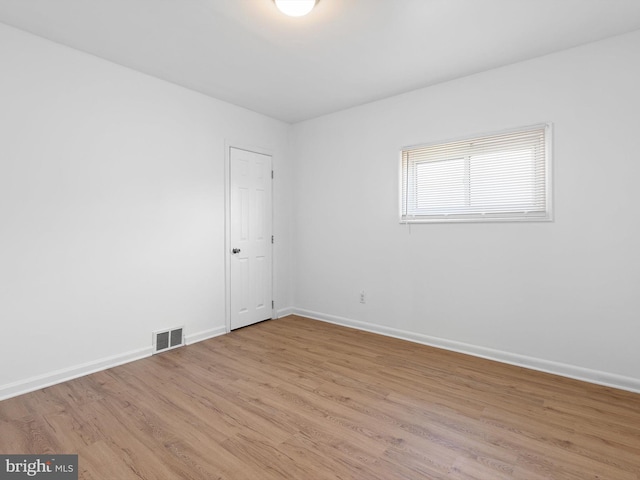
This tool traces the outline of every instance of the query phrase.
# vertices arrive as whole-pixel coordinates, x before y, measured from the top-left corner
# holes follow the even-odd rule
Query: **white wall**
[[[291,126],[0,25],[0,339],[0,398],[150,353],[152,330],[184,324],[191,340],[224,332],[224,141],[260,146],[275,153],[275,306],[328,320],[640,391],[640,323],[640,254],[638,249],[640,190],[636,185],[640,170],[637,158],[640,102],[640,33],[635,33],[403,95]],[[554,223],[433,225],[402,226],[398,222],[398,150],[403,146],[542,122],[555,123],[555,218]],[[360,289],[366,289],[367,304],[358,303]]]
[[[278,235],[275,304],[290,307],[290,170],[286,163],[290,126],[2,25],[0,25],[0,334],[0,398],[101,367],[149,354],[153,330],[183,325],[190,340],[225,332],[224,168],[226,139],[272,150],[276,172],[274,233]]]
[[[640,390],[640,213],[640,157],[640,31],[454,81],[295,125],[293,131],[295,167],[295,231],[294,303],[302,314],[604,383]],[[406,226],[398,224],[398,155],[400,147],[545,122],[554,123],[555,221],[550,223],[437,224]],[[359,304],[359,290],[366,290],[367,304]]]

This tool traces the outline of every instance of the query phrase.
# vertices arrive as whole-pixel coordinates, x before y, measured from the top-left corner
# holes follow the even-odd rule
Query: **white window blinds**
[[[550,125],[539,125],[508,132],[440,144],[408,148],[402,151],[401,198],[401,222],[509,220],[550,220]]]

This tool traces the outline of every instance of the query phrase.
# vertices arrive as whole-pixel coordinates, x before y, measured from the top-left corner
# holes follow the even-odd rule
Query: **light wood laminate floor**
[[[292,316],[259,324],[203,342],[0,402],[0,453],[79,453],[80,478],[108,480],[149,479],[309,480],[340,479],[384,480],[403,479],[573,479],[640,480],[640,395],[576,381],[311,320]]]

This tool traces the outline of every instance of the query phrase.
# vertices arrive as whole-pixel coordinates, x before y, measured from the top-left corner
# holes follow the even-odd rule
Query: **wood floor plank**
[[[499,480],[640,480],[640,395],[560,377],[295,316],[243,328],[229,334],[0,402],[0,453],[78,453],[80,478],[84,480],[112,479],[273,480],[285,479],[416,480],[420,479]]]

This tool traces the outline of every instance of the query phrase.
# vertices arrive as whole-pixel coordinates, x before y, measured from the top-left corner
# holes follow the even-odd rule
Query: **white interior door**
[[[230,147],[230,243],[229,247],[230,263],[230,328],[234,329],[272,318],[272,171],[270,156],[236,148]]]

